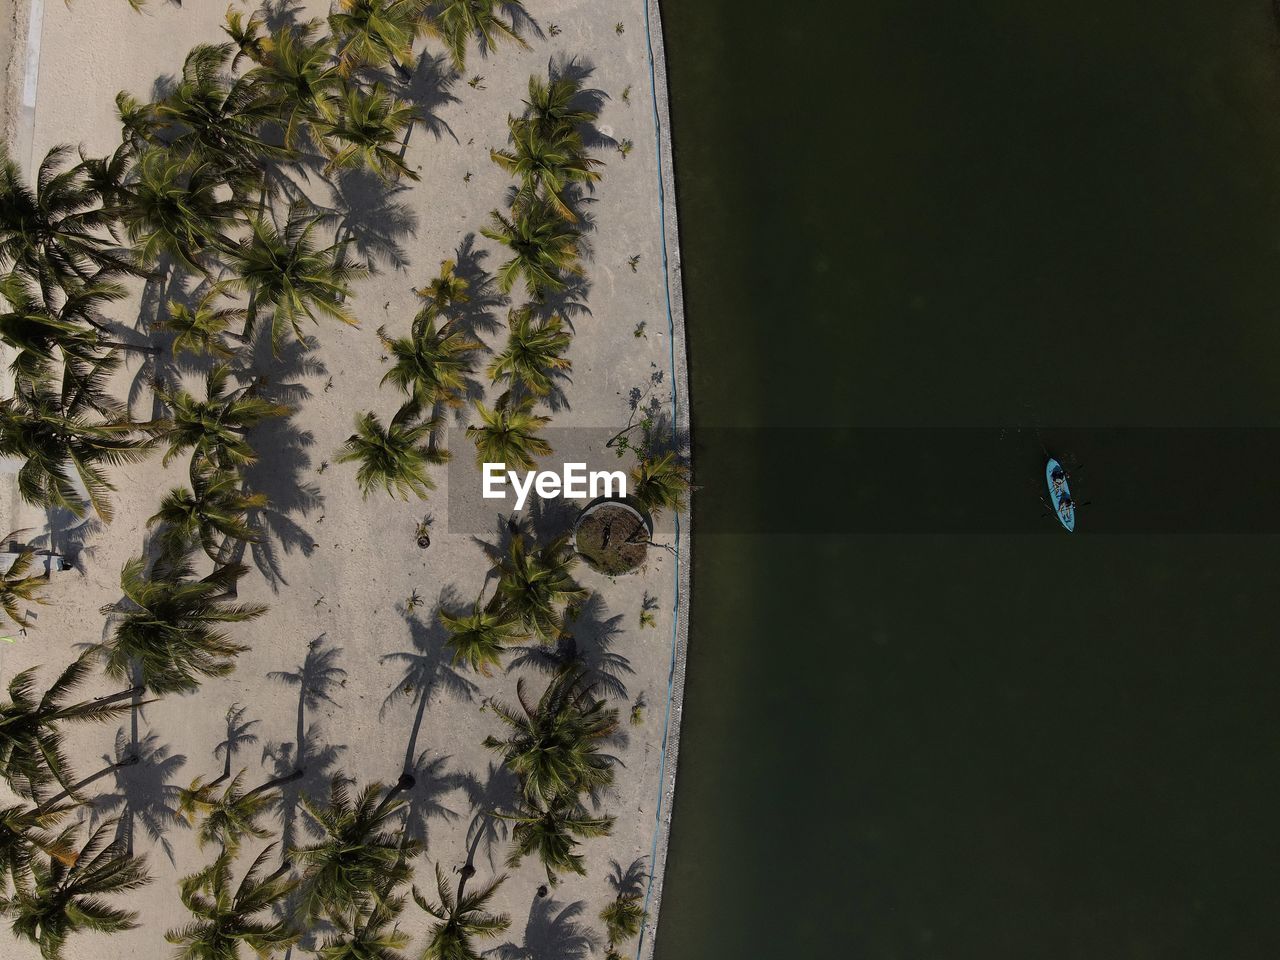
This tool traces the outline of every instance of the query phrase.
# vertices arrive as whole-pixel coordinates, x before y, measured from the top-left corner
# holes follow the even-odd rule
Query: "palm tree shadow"
[[[60,507],[54,507],[46,510],[46,529],[30,539],[29,545],[34,548],[58,553],[75,567],[81,555],[91,558],[95,555],[97,547],[87,545],[104,529],[104,525],[94,514],[86,514],[84,518],[77,517],[70,511]]]
[[[307,450],[314,445],[314,435],[296,426],[293,416],[269,418],[250,432],[250,442],[259,455],[257,460],[241,470],[246,489],[267,496],[267,506],[247,511],[249,524],[262,532],[262,538],[256,543],[237,542],[231,554],[234,561],[241,561],[247,548],[256,566],[276,592],[287,581],[283,575],[279,548],[288,554],[297,550],[307,557],[315,546],[314,537],[294,519],[299,515],[305,517],[324,506],[317,484],[304,480],[303,475],[312,462]],[[289,341],[273,350],[268,325],[260,324],[251,348],[237,374],[244,382],[253,381],[259,397],[274,403],[283,403],[296,407],[310,395],[308,387],[290,378],[324,374],[324,364],[310,354],[315,341]]]
[[[447,55],[443,53],[434,55],[425,50],[419,56],[412,72],[407,79],[398,78],[397,92],[400,97],[414,105],[418,123],[438,141],[446,134],[458,142],[458,138],[448,124],[438,115],[440,110],[461,100],[450,91],[461,77],[453,68]]]
[[[552,675],[568,667],[576,666],[586,670],[589,681],[610,697],[625,699],[629,694],[623,677],[635,673],[627,657],[611,649],[615,639],[622,633],[622,615],[604,618],[604,603],[599,593],[595,593],[579,607],[577,616],[569,618],[567,632],[552,645],[538,643],[512,648],[518,652],[507,664],[507,672],[530,668]]]
[[[281,826],[280,842],[282,851],[286,853],[295,847],[298,808],[303,798],[324,797],[327,793],[334,770],[346,746],[326,743],[321,732],[321,724],[313,721],[304,733],[301,751],[295,742],[267,742],[263,748],[262,761],[267,768],[270,779],[288,776],[300,768],[304,771],[302,777],[279,787],[280,797],[276,810]]]
[[[580,900],[563,906],[553,898],[534,896],[521,943],[507,942],[485,953],[501,960],[585,960],[601,946],[600,939],[590,927],[580,922],[587,903]]]
[[[476,246],[477,234],[469,233],[461,241],[455,251],[454,259],[456,276],[468,283],[467,302],[450,306],[447,317],[469,336],[477,337],[483,334],[494,334],[504,329],[504,325],[498,317],[497,311],[509,304],[509,298],[500,292],[492,276],[484,267],[484,261],[490,255],[486,249]]]
[[[175,362],[171,347],[172,335],[155,327],[156,322],[167,314],[167,303],[171,300],[183,300],[186,296],[183,281],[184,271],[176,266],[166,253],[160,257],[155,269],[144,285],[135,330],[147,338],[148,345],[157,348],[155,352],[138,354],[142,358],[129,383],[125,399],[126,409],[131,411],[149,393],[151,397],[151,413],[143,419],[161,419],[167,411],[156,389],[160,385],[175,384],[179,381],[182,370]]]
[[[472,818],[467,828],[466,839],[468,854],[466,864],[473,866],[476,852],[483,846],[490,871],[496,873],[498,869],[494,855],[495,848],[506,842],[508,835],[507,821],[491,815],[492,811],[508,807],[518,790],[519,782],[515,775],[504,765],[496,761],[490,761],[483,779],[469,773],[465,777],[464,787],[472,810]]]
[[[271,32],[288,28],[295,28],[301,25],[300,15],[304,12],[304,8],[300,0],[266,0],[261,7],[264,18],[264,26]]]
[[[579,511],[578,507],[573,502],[558,497],[547,499],[536,497],[529,504],[529,517],[531,526],[539,543],[549,542],[567,534],[571,531]]]
[[[322,223],[336,228],[337,240],[351,246],[372,273],[376,274],[380,263],[396,270],[404,270],[410,261],[401,240],[416,235],[418,220],[416,213],[405,203],[395,198],[409,189],[405,184],[388,186],[374,173],[361,167],[338,171],[336,176],[324,178],[330,190],[330,206],[319,208]]]
[[[575,319],[593,316],[592,312],[587,304],[592,282],[584,275],[568,274],[563,277],[563,285],[561,289],[544,291],[541,299],[534,304],[535,316],[543,318],[553,314],[558,314],[565,320],[571,331],[575,331]]]
[[[515,536],[523,536],[527,540],[533,538],[534,530],[528,514],[512,513],[505,516],[500,514],[495,517],[495,537],[492,543],[480,536],[474,534],[471,539],[483,552],[490,565],[480,590],[481,597],[488,589],[490,582],[498,576],[496,567],[508,554]]]
[[[446,755],[431,758],[429,750],[423,750],[406,770],[414,779],[414,786],[405,792],[404,796],[407,800],[403,828],[405,835],[420,844],[424,853],[429,850],[429,828],[431,819],[439,819],[449,823],[459,821],[461,815],[443,803],[441,798],[461,788],[465,790],[468,780],[462,773],[449,772],[446,768],[450,758]]]
[[[336,687],[346,687],[346,671],[336,664],[342,648],[325,644],[326,634],[321,634],[309,642],[303,662],[294,671],[270,671],[266,678],[298,689],[298,703],[296,713],[296,743],[301,744],[305,742],[306,711],[318,709],[323,703],[338,706],[331,694]]]
[[[445,643],[448,634],[440,624],[437,615],[441,606],[458,606],[458,601],[451,588],[445,587],[425,623],[415,612],[405,617],[409,626],[412,650],[381,655],[380,662],[401,663],[404,667],[404,674],[384,699],[379,711],[379,720],[383,718],[390,707],[400,700],[409,699],[416,707],[404,759],[404,769],[408,773],[418,756],[417,742],[428,703],[438,688],[471,702],[479,689],[452,666],[449,651]]]
[[[169,746],[160,742],[154,731],[139,739],[129,735],[122,726],[116,734],[113,753],[102,757],[107,764],[120,764],[135,756],[137,761],[113,770],[115,790],[98,795],[90,801],[90,823],[95,826],[100,820],[119,817],[115,836],[130,856],[134,855],[136,829],[139,824],[153,842],[159,845],[171,863],[176,863],[171,845],[165,835],[173,825],[187,826],[186,822],[178,813],[181,789],[169,782],[187,762],[184,754],[171,754]]]
[[[225,737],[213,749],[214,758],[223,762],[222,775],[224,779],[230,776],[234,761],[235,754],[243,747],[253,745],[260,741],[257,735],[251,729],[262,721],[256,719],[244,720],[248,708],[233,703],[228,709],[226,716]]]
[[[595,71],[594,65],[589,59],[561,54],[548,62],[548,74],[552,79],[564,77],[584,86],[570,101],[570,109],[577,112],[587,112],[599,116],[610,97],[606,92],[600,89],[586,86],[586,82]],[[587,149],[617,149],[617,140],[601,132],[594,123],[579,124],[578,131]]]
[[[610,860],[612,871],[606,880],[618,898],[640,897],[644,891],[644,885],[649,876],[645,868],[646,857],[641,857],[634,860],[625,870],[617,860]]]

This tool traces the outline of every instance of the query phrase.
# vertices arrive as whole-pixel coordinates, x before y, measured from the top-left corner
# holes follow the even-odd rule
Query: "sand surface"
[[[410,752],[421,776],[408,799],[427,852],[416,861],[418,883],[429,888],[433,862],[449,873],[465,861],[469,827],[511,787],[479,741],[499,726],[480,707],[489,695],[513,700],[517,674],[540,690],[546,675],[525,666],[488,679],[446,667],[432,613],[440,597],[463,603],[477,595],[490,567],[479,540],[497,541],[503,521],[495,509],[481,529],[450,517],[450,504],[480,485],[459,421],[449,437],[457,462],[435,474],[439,487],[427,503],[359,496],[352,466],[330,465],[358,410],[373,409],[386,419],[399,403],[392,387],[377,387],[385,368],[376,327],[405,332],[417,304],[411,289],[433,277],[440,262],[470,248],[490,270],[500,261],[478,232],[490,209],[503,207],[509,180],[488,158],[488,149],[505,143],[507,114],[519,112],[530,73],[544,72],[550,57],[575,56],[595,67],[590,84],[609,95],[598,125],[605,135],[635,143],[629,157],[603,149],[606,166],[592,202],[587,307],[574,314],[573,374],[553,424],[594,442],[627,423],[630,392],[638,388],[670,410],[672,384],[684,384],[683,344],[669,342],[665,261],[679,287],[673,235],[664,262],[657,148],[645,29],[646,7],[640,0],[530,0],[529,10],[544,32],[526,52],[507,45],[485,59],[473,53],[464,79],[452,76],[430,40],[414,81],[435,129],[414,131],[407,158],[423,179],[390,198],[357,178],[347,183],[376,274],[359,283],[354,301],[361,328],[322,323],[315,352],[256,353],[255,363],[299,408],[293,417],[258,431],[252,439],[261,456],[251,481],[273,498],[269,542],[254,554],[239,596],[271,605],[267,615],[234,631],[249,646],[231,677],[145,707],[135,724],[77,729],[69,737],[77,770],[87,776],[119,750],[139,750],[143,762],[92,786],[101,793],[94,817],[125,815],[156,879],[130,904],[143,912],[139,930],[109,938],[74,938],[68,958],[159,957],[169,952],[162,933],[186,921],[175,883],[212,860],[174,815],[179,787],[221,771],[214,754],[230,704],[245,706],[259,741],[238,751],[234,764],[253,785],[292,765],[299,719],[298,690],[267,675],[299,670],[309,652],[332,651],[332,664],[346,671],[303,716],[308,760],[304,787],[322,794],[332,773],[393,783]],[[576,640],[599,671],[624,718],[615,782],[600,807],[619,818],[612,838],[586,843],[588,877],[569,877],[544,900],[535,895],[544,873],[535,861],[513,870],[495,905],[513,918],[504,955],[570,960],[604,953],[599,911],[612,895],[605,880],[613,860],[625,867],[655,849],[666,700],[672,667],[676,590],[688,555],[686,526],[681,557],[655,549],[645,572],[611,581],[579,567],[579,582],[596,592],[573,627]],[[46,7],[33,144],[35,156],[64,141],[103,154],[119,141],[113,101],[118,89],[149,98],[158,79],[174,74],[193,43],[220,40],[224,4],[201,1],[178,7],[155,0],[139,17],[121,0],[78,0]],[[185,481],[185,461],[163,470],[158,457],[115,472],[117,518],[109,525],[54,518],[53,544],[76,555],[77,569],[54,578],[35,630],[0,652],[0,681],[33,664],[46,664],[45,677],[103,634],[102,605],[119,599],[119,568],[142,549],[146,523],[165,489]],[[146,370],[132,359],[119,384],[139,419],[156,412]],[[480,846],[477,883],[503,870],[506,843]],[[410,904],[401,923],[420,949],[428,918]],[[133,326],[141,310],[140,288],[113,316]],[[495,303],[487,342],[499,344],[507,307]],[[432,546],[419,550],[414,529],[425,514],[432,518]],[[20,507],[18,525],[48,528],[44,512]],[[199,377],[170,366],[162,372],[201,394]],[[648,705],[642,725],[626,725],[630,706],[641,696]],[[37,951],[6,940],[0,955],[25,960]],[[653,601],[654,626],[640,627],[644,598]],[[98,677],[85,694],[111,693],[113,685]],[[328,203],[324,184],[310,184],[312,200]],[[655,539],[674,545],[677,535],[668,525]],[[407,612],[404,603],[416,591],[425,605]],[[674,228],[674,200],[668,185],[667,212]]]

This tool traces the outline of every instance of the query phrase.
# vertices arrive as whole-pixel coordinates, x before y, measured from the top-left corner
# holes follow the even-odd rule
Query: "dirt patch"
[[[644,564],[647,554],[650,532],[644,521],[632,510],[619,504],[604,504],[594,509],[579,521],[575,535],[577,550],[592,568],[608,575],[615,575],[632,571]]]

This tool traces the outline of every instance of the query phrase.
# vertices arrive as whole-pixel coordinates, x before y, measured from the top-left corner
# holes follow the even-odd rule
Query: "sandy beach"
[[[479,235],[490,211],[505,205],[511,179],[489,160],[489,149],[506,144],[508,114],[519,114],[530,75],[575,59],[604,98],[597,128],[607,141],[632,144],[626,155],[605,143],[592,154],[605,162],[588,206],[586,293],[572,316],[571,372],[551,426],[588,447],[629,423],[634,390],[684,436],[689,429],[678,242],[658,12],[641,0],[530,0],[529,50],[506,44],[484,57],[472,51],[465,76],[454,72],[431,39],[418,43],[411,96],[426,118],[411,134],[406,160],[421,182],[380,189],[369,175],[306,185],[313,202],[340,211],[371,274],[355,285],[356,328],[329,321],[307,332],[315,334],[315,350],[284,350],[277,358],[267,350],[253,357],[297,411],[252,436],[261,460],[250,469],[270,499],[267,541],[247,554],[239,601],[270,606],[258,621],[235,626],[235,638],[249,647],[227,679],[205,681],[198,694],[164,697],[121,724],[70,731],[71,760],[82,777],[127,751],[141,761],[91,786],[86,820],[123,815],[133,826],[135,853],[146,855],[154,882],[130,898],[140,928],[106,938],[83,934],[68,943],[68,958],[158,957],[172,949],[162,940],[187,920],[177,881],[213,858],[196,846],[193,831],[177,816],[178,788],[222,772],[214,747],[225,738],[227,710],[238,703],[258,740],[236,752],[232,769],[246,768],[249,786],[293,766],[301,744],[305,770],[298,789],[321,799],[338,771],[359,783],[394,783],[407,762],[418,774],[408,795],[410,829],[426,851],[414,860],[416,883],[432,889],[437,862],[448,877],[464,863],[484,814],[512,786],[481,739],[499,732],[486,698],[514,701],[517,676],[527,676],[533,690],[545,685],[537,650],[491,677],[449,666],[434,608],[469,602],[483,587],[491,570],[484,544],[498,543],[506,522],[496,509],[480,524],[450,515],[452,505],[473,502],[480,475],[464,433],[469,407],[449,414],[453,464],[432,470],[437,487],[426,502],[361,496],[352,466],[336,462],[355,415],[368,409],[388,418],[398,402],[394,388],[378,384],[387,369],[379,325],[402,336],[418,307],[414,289],[428,283],[442,261],[470,264],[479,275],[501,261],[496,245]],[[597,915],[613,895],[606,877],[642,859],[649,919],[642,941],[623,945],[625,955],[651,956],[673,788],[688,609],[688,517],[667,518],[641,572],[609,579],[580,565],[574,574],[592,597],[581,605],[570,631],[623,723],[608,752],[615,757],[615,782],[599,796],[599,812],[618,818],[611,837],[584,842],[587,876],[567,876],[545,896],[537,895],[547,878],[535,857],[513,871],[504,867],[507,844],[501,828],[480,839],[476,882],[510,874],[491,907],[510,916],[512,926],[484,949],[503,948],[498,956],[573,959],[604,955],[603,926]],[[115,94],[123,89],[143,100],[180,69],[185,51],[199,42],[222,42],[223,4],[152,2],[133,15],[124,0],[77,0],[45,7],[32,143],[35,158],[61,142],[103,156],[119,143]],[[119,599],[121,566],[143,549],[148,521],[165,490],[185,482],[185,462],[162,468],[159,451],[142,463],[114,470],[116,516],[110,524],[56,517],[52,531],[29,538],[75,558],[75,569],[53,577],[35,628],[0,651],[0,682],[42,664],[42,680],[105,635],[101,607]],[[117,394],[144,421],[158,413],[149,379],[156,374],[135,356],[117,377]],[[5,78],[5,132],[11,136],[23,13],[10,8],[3,18],[0,61],[11,65]],[[490,348],[500,349],[509,305],[496,293],[478,307],[478,333]],[[310,704],[284,676],[302,671],[309,655],[337,670]],[[135,327],[146,309],[141,282],[109,313]],[[430,918],[411,903],[399,922],[420,951]],[[49,531],[43,509],[15,504],[8,524]],[[170,363],[164,375],[200,394],[200,377]],[[32,945],[6,939],[2,954],[20,960],[39,956]],[[118,687],[99,675],[83,692],[101,696]],[[556,509],[536,503],[526,514],[550,525]],[[420,521],[429,520],[430,548],[415,542]],[[324,16],[328,4],[307,3],[305,15]]]

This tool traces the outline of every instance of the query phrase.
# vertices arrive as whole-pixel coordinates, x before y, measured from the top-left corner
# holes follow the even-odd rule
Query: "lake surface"
[[[1280,589],[1280,51],[1275,16],[1266,0],[1087,0],[1067,5],[1004,0],[821,0],[791,7],[751,0],[664,3],[672,97],[697,467],[692,638],[671,851],[657,960],[777,958],[1273,958],[1280,954]],[[1046,451],[1073,465],[1079,532],[1068,537],[1040,505]]]

